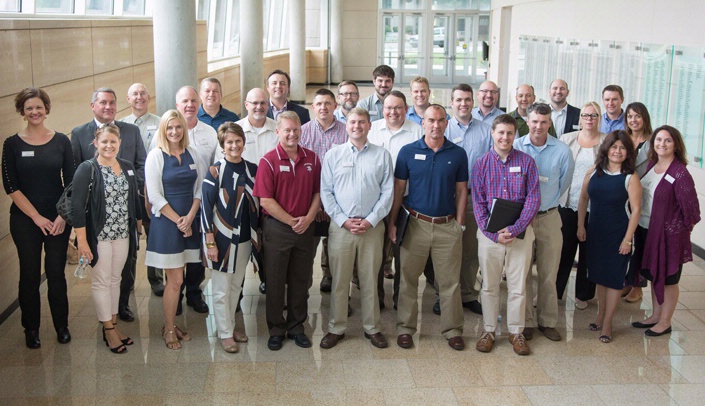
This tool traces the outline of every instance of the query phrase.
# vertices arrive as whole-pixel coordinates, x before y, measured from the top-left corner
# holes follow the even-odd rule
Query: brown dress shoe
[[[476,349],[481,352],[489,352],[492,350],[495,337],[494,333],[483,331],[481,338],[478,341],[476,345]]]
[[[555,341],[561,341],[561,336],[559,332],[554,328],[550,327],[544,327],[539,325],[538,329],[550,340]]]
[[[329,349],[335,347],[338,343],[339,341],[343,339],[345,335],[343,334],[339,335],[332,333],[327,333],[322,339],[320,343],[320,347],[325,349]]]
[[[513,346],[514,352],[519,355],[530,355],[530,349],[523,334],[509,334],[509,341]]]
[[[413,339],[411,335],[409,334],[402,334],[398,336],[397,341],[398,346],[405,349],[409,349],[409,348],[413,347]]]
[[[533,338],[534,334],[534,328],[530,327],[525,327],[522,334],[523,334],[526,340],[526,341],[530,341]]]
[[[459,351],[464,349],[465,348],[465,344],[463,338],[460,336],[453,336],[455,337],[451,337],[448,341],[449,346],[455,350]]]
[[[364,334],[365,338],[369,339],[371,343],[371,344],[377,348],[386,348],[388,347],[388,343],[384,335],[380,332],[378,332],[374,334],[369,334],[365,332]]]

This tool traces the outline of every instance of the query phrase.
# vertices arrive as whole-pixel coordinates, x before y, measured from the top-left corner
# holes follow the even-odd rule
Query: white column
[[[241,101],[241,111],[246,112],[244,104],[247,93],[254,88],[264,88],[263,63],[263,2],[259,0],[240,0],[240,77]]]
[[[288,4],[289,26],[289,33],[290,65],[289,72],[292,82],[290,88],[290,100],[297,103],[305,104],[306,92],[306,59],[305,42],[306,38],[305,23],[305,0],[289,0]]]
[[[197,87],[198,76],[197,52],[196,9],[194,1],[153,0],[153,9],[160,11],[153,14],[154,57],[155,81],[155,93],[157,100],[157,115],[163,114],[166,110],[175,108],[175,94],[180,87],[186,85]]]
[[[331,74],[330,78],[332,83],[339,83],[343,81],[343,7],[344,9],[343,0],[330,0],[330,51],[330,70]]]

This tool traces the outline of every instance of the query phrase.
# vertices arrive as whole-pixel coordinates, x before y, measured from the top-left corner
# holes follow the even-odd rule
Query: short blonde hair
[[[173,109],[165,112],[160,121],[157,137],[157,146],[163,151],[169,153],[169,143],[166,136],[166,131],[169,121],[176,119],[180,122],[184,133],[179,145],[180,148],[187,149],[189,145],[188,133],[188,129],[186,121],[182,114],[177,110]]]
[[[300,118],[296,112],[290,111],[285,111],[278,115],[277,120],[277,127],[280,127],[280,123],[284,120],[291,120],[297,123],[299,127],[301,126],[301,122]]]

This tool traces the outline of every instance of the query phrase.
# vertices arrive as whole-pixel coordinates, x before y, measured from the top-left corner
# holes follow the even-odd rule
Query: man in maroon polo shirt
[[[308,348],[312,344],[303,331],[308,311],[308,292],[311,282],[314,257],[313,245],[314,229],[311,225],[320,207],[320,162],[314,152],[298,145],[301,132],[301,121],[295,112],[283,112],[278,116],[276,132],[279,139],[277,146],[260,160],[253,195],[259,197],[264,216],[263,233],[264,264],[267,290],[266,315],[269,332],[268,348],[275,351],[281,349],[285,335],[294,340],[297,347]],[[287,300],[287,317],[283,316],[285,296]]]

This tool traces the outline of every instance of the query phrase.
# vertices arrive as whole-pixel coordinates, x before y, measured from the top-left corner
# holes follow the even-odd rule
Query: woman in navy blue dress
[[[593,331],[601,330],[600,341],[608,344],[612,339],[612,320],[620,297],[632,250],[633,239],[640,215],[642,188],[635,170],[636,153],[629,135],[624,131],[614,131],[607,136],[601,146],[595,161],[595,169],[588,172],[583,183],[578,209],[578,237],[580,241],[587,241],[587,263],[588,279],[597,285],[597,293],[599,304],[595,321],[588,327]],[[587,231],[584,222],[589,201],[591,209]],[[627,204],[631,209],[630,213]]]
[[[164,269],[167,280],[163,297],[165,324],[162,335],[169,349],[181,349],[180,341],[190,341],[190,336],[175,325],[175,318],[185,264],[200,261],[200,240],[194,220],[197,216],[200,204],[203,174],[199,172],[198,157],[194,150],[189,147],[186,121],[177,110],[169,110],[162,116],[157,136],[157,148],[150,151],[145,164],[147,195],[152,207],[152,216],[145,262],[147,266]]]

